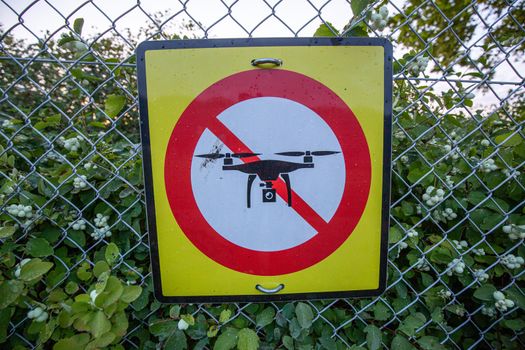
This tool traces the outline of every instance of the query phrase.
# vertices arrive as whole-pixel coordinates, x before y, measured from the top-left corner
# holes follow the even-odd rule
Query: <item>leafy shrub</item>
[[[0,147],[0,345],[17,350],[35,346],[56,349],[83,348],[87,349],[137,347],[143,348],[194,349],[316,348],[343,349],[354,343],[353,348],[438,349],[476,344],[482,331],[488,344],[498,348],[518,348],[516,338],[522,338],[524,321],[523,265],[525,228],[523,167],[525,156],[522,127],[525,116],[524,93],[516,94],[497,110],[472,109],[474,96],[459,81],[440,91],[419,81],[395,80],[394,107],[392,201],[388,280],[388,289],[380,298],[263,304],[188,305],[162,305],[152,298],[145,216],[134,63],[130,49],[117,38],[87,40],[81,36],[83,20],[75,21],[72,32],[41,47],[28,45],[4,34],[3,50],[14,57],[42,57],[26,66],[15,59],[1,62]],[[351,6],[357,14],[343,34],[366,35],[372,30],[384,30],[385,10],[369,11],[368,2],[354,1]],[[395,62],[396,73],[424,76],[431,52],[409,51]],[[320,27],[315,35],[333,35],[337,30],[328,23]]]

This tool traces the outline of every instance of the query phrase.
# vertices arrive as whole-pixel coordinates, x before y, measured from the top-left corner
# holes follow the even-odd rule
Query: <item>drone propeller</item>
[[[338,151],[315,151],[310,153],[315,156],[324,156],[329,155],[341,153]]]
[[[260,155],[260,153],[232,153],[231,156],[237,158],[243,158],[252,157]]]
[[[291,151],[289,152],[282,152],[276,153],[274,154],[285,156],[303,156],[307,153],[306,152],[296,151]]]
[[[220,153],[212,153],[208,154],[204,154],[196,155],[194,156],[196,157],[211,159],[219,159],[225,157],[225,155]]]
[[[218,153],[214,153],[195,155],[195,157],[197,157],[211,159],[218,159],[226,157],[227,158],[233,157],[236,158],[243,158],[256,156],[261,154],[259,153],[228,153],[224,154],[220,153],[216,152]]]
[[[335,154],[340,153],[339,151],[314,151],[312,152],[308,151],[304,152],[300,151],[290,151],[288,152],[282,152],[276,153],[277,155],[288,156],[311,156],[309,155],[318,156],[323,156]]]

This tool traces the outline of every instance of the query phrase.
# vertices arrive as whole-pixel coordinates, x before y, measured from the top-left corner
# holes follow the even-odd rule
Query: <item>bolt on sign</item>
[[[155,296],[164,302],[212,302],[280,300],[378,295],[385,288],[389,193],[390,189],[392,49],[388,41],[377,38],[356,38],[250,39],[187,40],[143,42],[137,50],[140,112],[148,220]]]

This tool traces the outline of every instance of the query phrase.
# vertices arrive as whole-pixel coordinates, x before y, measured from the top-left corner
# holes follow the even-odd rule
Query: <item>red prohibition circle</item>
[[[309,77],[292,71],[272,69],[255,69],[234,74],[214,83],[195,98],[181,115],[172,132],[166,151],[164,176],[167,196],[174,217],[187,238],[204,254],[221,265],[240,272],[256,275],[271,276],[292,273],[316,264],[330,255],[348,238],[359,221],[366,205],[371,184],[371,165],[369,149],[362,129],[356,117],[347,105],[332,91],[321,83]],[[191,165],[198,140],[207,128],[217,122],[217,116],[226,109],[240,102],[257,97],[278,97],[288,99],[304,105],[319,115],[328,125],[337,137],[342,150],[346,172],[344,190],[340,204],[330,221],[322,225],[315,236],[300,245],[288,249],[276,251],[259,251],[241,247],[225,239],[212,228],[199,210],[193,194],[191,182]],[[222,135],[215,135],[220,139]]]

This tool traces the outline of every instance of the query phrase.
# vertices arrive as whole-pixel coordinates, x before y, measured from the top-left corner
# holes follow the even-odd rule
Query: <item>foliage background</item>
[[[524,138],[525,97],[523,71],[525,1],[411,1],[388,3],[388,14],[383,16],[380,2],[354,0],[348,3],[349,23],[343,28],[335,28],[322,13],[323,5],[302,4],[316,8],[317,36],[385,36],[392,40],[395,48],[394,119],[391,222],[387,292],[374,299],[343,299],[287,303],[206,305],[161,305],[152,296],[144,199],[133,49],[142,38],[206,37],[209,30],[196,20],[181,22],[171,13],[147,14],[152,23],[137,33],[117,31],[114,26],[98,35],[83,35],[84,19],[66,13],[62,29],[38,37],[36,41],[22,41],[12,33],[25,23],[21,12],[17,22],[3,28],[0,43],[0,240],[0,346],[11,349],[34,348],[113,348],[314,349],[377,348],[408,349],[489,348],[519,349],[524,347],[523,239],[525,235]],[[269,16],[285,23],[291,18],[279,18],[279,3],[266,5],[275,11]],[[314,35],[291,29],[289,35]],[[509,302],[498,303],[499,290]],[[245,34],[257,34],[254,27]]]

